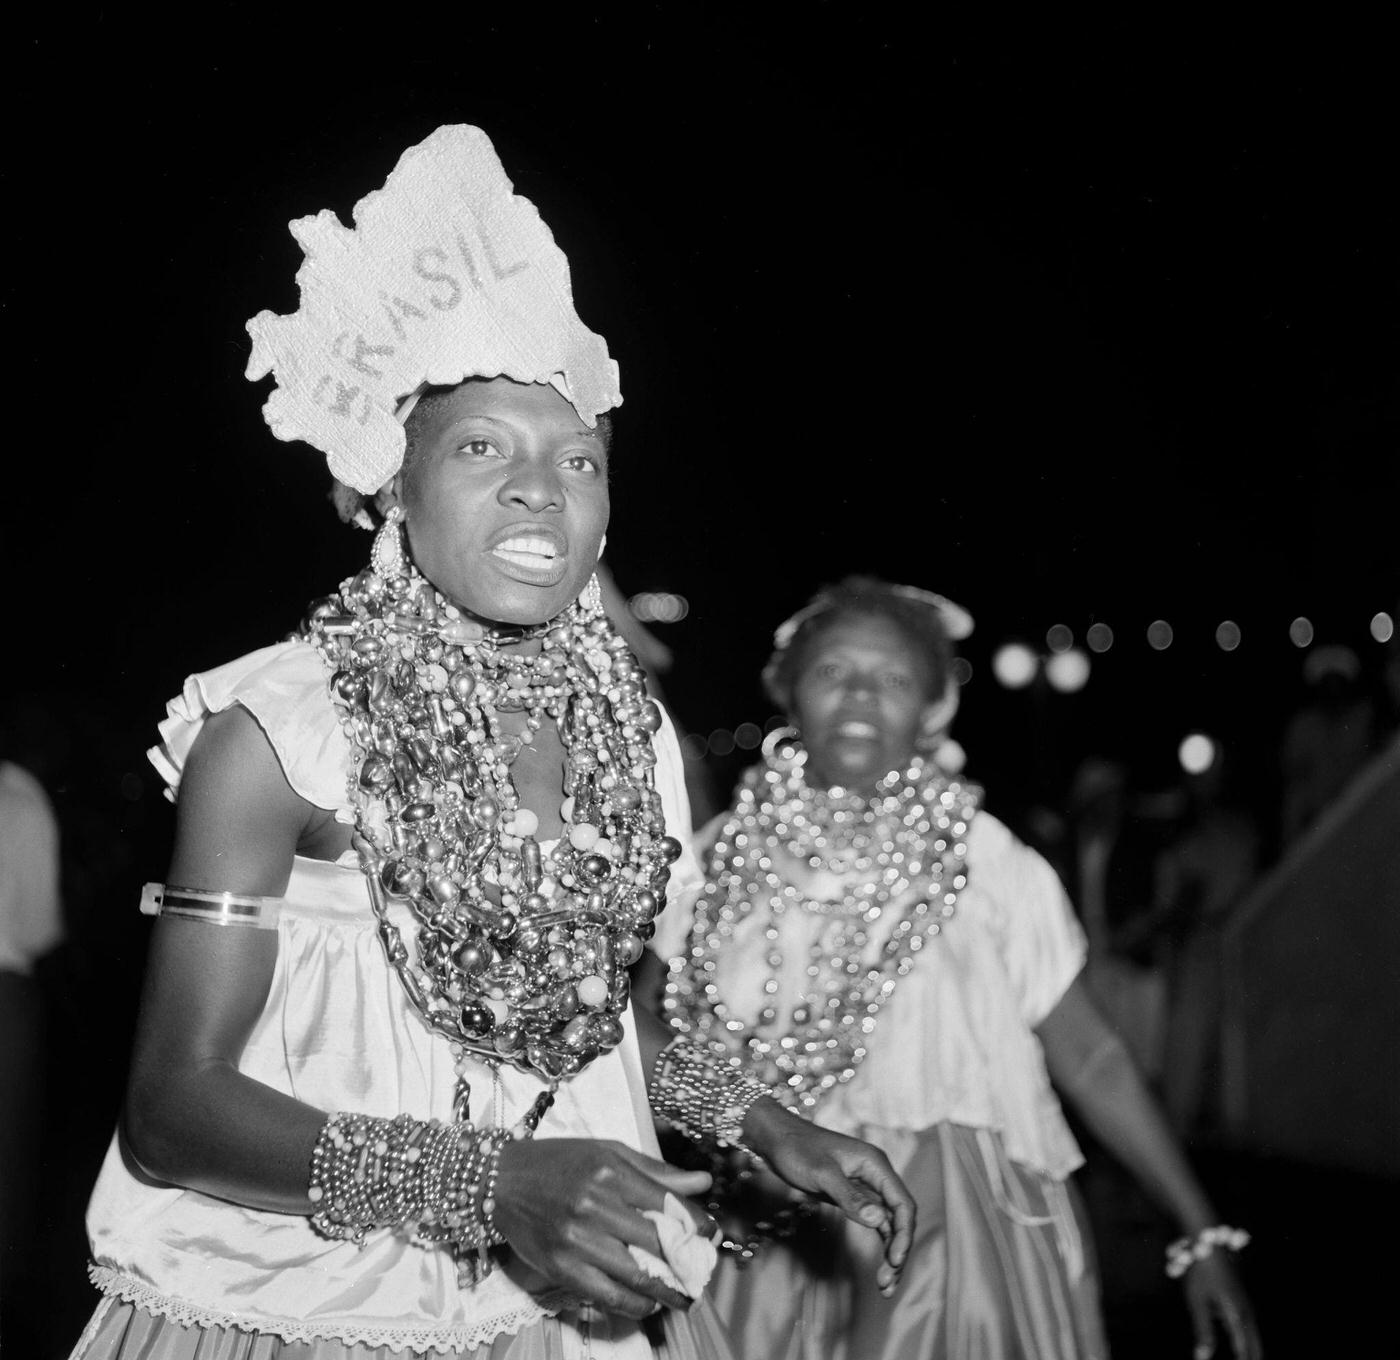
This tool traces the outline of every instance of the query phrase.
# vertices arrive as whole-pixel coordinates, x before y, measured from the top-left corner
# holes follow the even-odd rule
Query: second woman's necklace
[[[688,950],[667,982],[664,1005],[670,1019],[735,1065],[754,1068],[780,1088],[796,1108],[810,1111],[825,1093],[851,1080],[866,1055],[877,1017],[927,940],[940,932],[965,885],[966,837],[981,794],[975,786],[956,783],[921,761],[884,779],[872,800],[809,789],[795,763],[773,764],[748,771],[709,861],[706,888],[696,902]],[[732,945],[738,925],[760,907],[767,910],[764,1000],[755,1023],[744,1022],[717,986],[717,958]],[[818,940],[807,965],[805,990],[781,1025],[775,999],[783,958],[780,949],[782,919],[790,909],[842,917],[835,940]],[[830,834],[841,827],[859,828],[866,877],[836,900],[810,901],[779,871],[783,856],[825,869],[853,863],[845,853],[855,839]],[[869,927],[879,921],[886,933],[871,956]],[[895,921],[885,919],[887,906],[898,899],[905,904]],[[810,828],[825,827],[818,841]]]

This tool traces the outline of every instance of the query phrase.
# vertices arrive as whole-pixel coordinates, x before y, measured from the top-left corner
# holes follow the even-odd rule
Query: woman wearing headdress
[[[673,833],[688,818],[673,731],[589,584],[608,520],[608,409],[618,404],[615,364],[573,314],[566,262],[530,204],[514,195],[486,137],[473,127],[445,127],[404,155],[383,189],[357,205],[353,231],[327,213],[292,224],[306,252],[298,314],[254,317],[250,377],[278,376],[265,412],[278,437],[305,439],[328,453],[345,515],[380,521],[369,565],[311,608],[298,635],[188,680],[151,755],[179,802],[168,881],[147,889],[154,927],[127,1101],[88,1211],[94,1281],[104,1295],[76,1357],[352,1360],[356,1357],[729,1357],[728,1344],[703,1293],[716,1252],[698,1194],[709,1178],[659,1161],[652,1116],[765,1153],[792,1181],[861,1215],[887,1242],[887,1287],[908,1248],[913,1206],[882,1154],[847,1137],[813,1136],[756,1084],[705,1072],[705,1058],[668,1047],[665,1028],[628,1007],[628,976],[665,898],[698,887],[698,870]]]
[[[730,808],[703,831],[708,882],[691,909],[664,916],[650,947],[670,962],[662,1009],[675,1029],[737,1073],[778,1087],[795,1113],[882,1146],[917,1198],[919,1223],[901,1291],[892,1297],[867,1287],[868,1245],[774,1181],[754,1158],[731,1153],[716,1162],[716,1200],[730,1250],[714,1295],[740,1352],[784,1360],[1083,1359],[1107,1354],[1089,1247],[1075,1213],[1069,1177],[1082,1160],[1051,1083],[1180,1224],[1185,1237],[1170,1248],[1169,1273],[1183,1271],[1199,1357],[1210,1354],[1218,1321],[1242,1358],[1260,1353],[1248,1305],[1226,1254],[1244,1235],[1220,1223],[1123,1046],[1090,1004],[1081,981],[1085,942],[1054,870],[981,806],[980,790],[937,763],[958,701],[952,642],[972,631],[970,616],[942,596],[855,576],[823,590],[777,631],[765,688],[791,726],[769,734],[762,761],[744,773]]]

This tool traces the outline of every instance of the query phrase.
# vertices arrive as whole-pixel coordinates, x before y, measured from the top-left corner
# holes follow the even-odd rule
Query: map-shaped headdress
[[[588,425],[621,401],[618,371],[603,338],[586,328],[574,311],[568,261],[532,203],[516,194],[486,134],[469,125],[447,125],[404,153],[384,185],[356,204],[350,229],[329,209],[289,224],[306,257],[297,274],[301,306],[289,317],[263,311],[246,324],[254,344],[245,375],[253,381],[273,372],[277,384],[263,408],[266,421],[278,439],[306,441],[326,454],[334,477],[366,495],[378,490],[399,470],[406,447],[399,406],[425,386],[454,384],[474,375],[552,384]]]

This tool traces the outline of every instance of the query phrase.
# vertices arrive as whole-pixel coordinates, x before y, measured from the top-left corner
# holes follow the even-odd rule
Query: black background
[[[23,493],[8,497],[10,580],[36,582],[20,683],[37,673],[146,727],[184,675],[274,637],[364,554],[366,543],[328,512],[320,455],[270,439],[259,415],[266,387],[243,382],[248,316],[297,306],[291,218],[331,206],[345,219],[408,147],[445,121],[479,124],[570,255],[579,314],[606,337],[624,375],[610,560],[623,590],[678,590],[692,605],[686,621],[657,629],[677,655],[666,686],[683,726],[701,733],[769,716],[755,680],[773,626],[823,581],[858,568],[946,592],[977,616],[960,733],[971,768],[1009,803],[1058,796],[1077,757],[1093,749],[1129,756],[1150,780],[1169,772],[1180,735],[1200,724],[1240,750],[1239,765],[1266,795],[1277,728],[1298,696],[1300,654],[1286,634],[1298,614],[1379,667],[1368,619],[1400,603],[1395,537],[1397,398],[1395,103],[1376,42],[1364,28],[1230,33],[1171,24],[920,26],[892,7],[816,5],[531,10],[515,19],[416,20],[407,32],[337,23],[253,27],[243,10],[216,7],[198,39],[104,15],[14,44],[9,179],[11,376],[21,430],[10,446]],[[1074,698],[1000,691],[987,664],[998,643],[1108,621],[1119,639]],[[1240,623],[1244,644],[1228,656],[1212,640],[1222,618]],[[1173,624],[1173,648],[1153,653],[1144,631],[1158,617]]]
[[[1396,99],[1379,24],[1224,26],[1168,11],[1125,20],[914,20],[912,6],[811,4],[651,5],[272,17],[252,7],[205,6],[165,25],[108,11],[32,17],[9,34],[4,88],[10,487],[2,502],[8,633],[1,700],[63,740],[57,782],[79,856],[69,910],[111,953],[81,1024],[112,1039],[92,1099],[113,1104],[140,956],[130,886],[161,875],[171,822],[142,754],[182,677],[272,640],[363,559],[369,541],[335,520],[319,454],[271,439],[259,415],[265,389],[244,382],[247,317],[297,307],[290,219],[331,206],[345,219],[411,145],[447,121],[480,125],[569,255],[579,315],[606,337],[623,373],[609,558],[622,589],[679,591],[691,613],[656,630],[676,656],[664,683],[680,724],[698,733],[770,716],[756,681],[773,626],[825,581],[863,569],[944,592],[977,617],[958,734],[993,806],[1014,822],[1033,804],[1061,805],[1077,761],[1090,752],[1123,756],[1144,788],[1170,782],[1178,739],[1199,725],[1224,741],[1243,795],[1270,819],[1280,730],[1302,691],[1290,620],[1309,616],[1319,641],[1352,645],[1377,690],[1386,650],[1367,633],[1372,614],[1399,607]],[[1119,637],[1078,696],[1001,690],[990,677],[995,646],[1107,621]],[[1240,623],[1244,645],[1227,656],[1212,639],[1222,618]],[[1168,652],[1151,651],[1144,630],[1159,617],[1176,630]],[[722,793],[739,756],[708,769]]]

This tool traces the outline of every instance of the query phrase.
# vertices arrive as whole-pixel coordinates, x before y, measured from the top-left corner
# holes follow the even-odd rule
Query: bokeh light
[[[1289,627],[1289,635],[1290,639],[1296,647],[1303,648],[1311,644],[1314,637],[1314,630],[1311,621],[1305,617],[1299,616],[1293,620]]]
[[[970,662],[964,657],[955,657],[952,663],[951,672],[954,679],[959,685],[966,685],[972,677],[973,668]]]
[[[711,732],[708,741],[708,749],[711,754],[721,757],[727,756],[732,753],[735,748],[735,735],[727,728],[718,728]]]
[[[1389,642],[1394,634],[1394,621],[1390,615],[1382,611],[1375,614],[1370,621],[1370,633],[1374,640],[1381,643]]]
[[[1202,733],[1193,733],[1186,736],[1181,742],[1178,749],[1178,758],[1182,769],[1189,774],[1200,774],[1210,769],[1216,761],[1217,751],[1216,743],[1208,736]]]
[[[1221,649],[1228,652],[1233,651],[1241,644],[1241,631],[1238,625],[1230,620],[1224,620],[1218,626],[1215,633],[1216,642]]]
[[[1011,689],[1023,688],[1032,682],[1038,667],[1038,658],[1030,648],[1020,643],[1008,643],[999,648],[992,658],[993,673],[1002,685]]]
[[[1090,676],[1091,664],[1088,654],[1076,647],[1052,656],[1046,661],[1046,676],[1051,685],[1061,693],[1073,693],[1083,688]]]
[[[1171,646],[1174,636],[1173,629],[1167,621],[1159,619],[1149,625],[1147,632],[1147,639],[1149,644],[1154,650],[1162,651]]]
[[[673,623],[684,619],[689,611],[688,600],[683,596],[668,592],[642,592],[628,598],[628,607],[633,616],[641,622]]]
[[[756,724],[752,722],[743,722],[735,729],[734,740],[737,747],[743,750],[754,750],[760,745],[763,734],[762,729]]]
[[[1114,633],[1110,626],[1101,622],[1096,622],[1089,627],[1086,636],[1086,640],[1090,650],[1096,653],[1102,653],[1107,651],[1112,647],[1114,640]]]
[[[1055,624],[1046,633],[1046,644],[1051,653],[1058,654],[1068,651],[1074,642],[1074,633],[1068,626],[1061,624]]]

